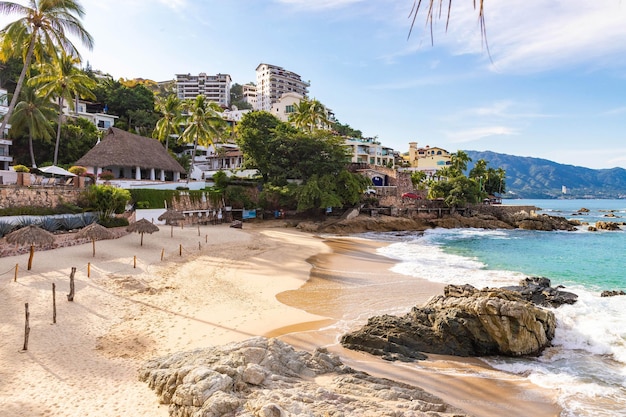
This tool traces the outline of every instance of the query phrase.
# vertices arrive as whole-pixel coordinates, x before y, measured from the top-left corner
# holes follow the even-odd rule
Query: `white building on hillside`
[[[256,103],[255,110],[261,110],[270,111],[273,104],[281,98],[283,94],[293,92],[301,95],[305,97],[307,96],[310,83],[303,81],[299,75],[295,73],[278,66],[261,63],[256,69]]]
[[[257,104],[257,89],[256,85],[250,83],[242,86],[242,90],[243,100],[244,101],[251,105],[253,109],[255,109]]]
[[[209,100],[217,103],[221,106],[225,108],[229,107],[230,103],[230,99],[231,79],[230,75],[226,74],[207,75],[205,72],[198,75],[184,74],[176,74],[176,89],[178,98],[183,99],[194,99],[199,95],[203,95]]]
[[[351,162],[356,163],[363,163],[371,165],[380,166],[393,167],[395,162],[395,151],[391,148],[383,146],[376,138],[346,138],[345,143],[347,147],[351,150]]]
[[[107,113],[106,105],[104,106],[96,103],[92,103],[81,100],[71,102],[72,108],[70,108],[70,103],[64,102],[63,112],[65,116],[72,117],[81,117],[87,119],[96,126],[99,130],[104,131],[108,130],[111,127],[115,126],[115,120],[119,118],[119,117]]]

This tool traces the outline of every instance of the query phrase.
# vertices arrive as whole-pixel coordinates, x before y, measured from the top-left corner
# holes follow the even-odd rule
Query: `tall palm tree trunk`
[[[64,99],[62,95],[59,98],[59,116],[57,130],[55,148],[54,154],[53,165],[57,165],[59,145],[60,141],[61,132],[61,128],[63,117],[63,109]]]
[[[36,41],[36,37],[38,29],[35,29],[33,32],[26,57],[24,63],[23,67],[18,80],[14,93],[9,106],[7,112],[2,120],[0,128],[0,136],[4,135],[7,123],[11,116],[19,98],[20,93],[25,80],[26,74],[30,66]]]
[[[31,133],[29,131],[29,149],[31,160],[31,164],[32,168],[37,168],[37,166],[35,160],[33,144],[33,138]]]

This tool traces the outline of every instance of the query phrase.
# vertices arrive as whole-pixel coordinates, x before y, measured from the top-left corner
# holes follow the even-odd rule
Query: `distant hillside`
[[[501,167],[506,171],[506,181],[507,193],[506,197],[517,198],[626,198],[626,170],[621,168],[603,169],[592,169],[570,165],[566,165],[543,159],[536,158],[515,156],[487,151],[465,151],[473,161],[468,164],[468,169],[472,168],[476,160],[483,159],[488,161],[490,167],[496,168]],[[562,186],[567,187],[567,194],[562,194]]]

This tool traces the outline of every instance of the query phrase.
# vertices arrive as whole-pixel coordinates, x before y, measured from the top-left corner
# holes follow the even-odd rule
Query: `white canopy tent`
[[[54,166],[49,166],[41,168],[40,167],[40,171],[46,173],[54,175],[64,176],[68,177],[72,177],[76,176],[76,175],[60,167],[56,166],[52,165]]]

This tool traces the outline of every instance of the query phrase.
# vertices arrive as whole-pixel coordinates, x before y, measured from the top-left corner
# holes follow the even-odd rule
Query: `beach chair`
[[[49,178],[47,178],[43,183],[44,186],[54,186],[56,181],[57,180],[53,177]]]
[[[39,176],[36,176],[35,181],[31,184],[35,186],[40,186],[42,185],[43,177]]]
[[[69,186],[73,185],[74,178],[73,177],[69,177],[65,182],[64,184],[65,186]]]

